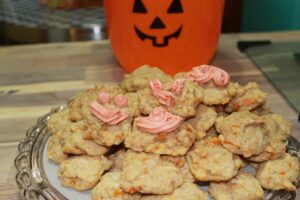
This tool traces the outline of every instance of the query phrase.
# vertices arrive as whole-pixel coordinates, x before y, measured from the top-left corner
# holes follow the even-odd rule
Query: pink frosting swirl
[[[101,92],[98,97],[98,100],[99,102],[104,104],[109,102],[110,100],[110,94],[106,92]]]
[[[190,73],[188,75],[188,79],[190,79],[194,81],[196,81],[202,84],[202,83],[206,83],[212,79],[213,71],[213,67],[209,65],[202,65],[198,67],[194,67]]]
[[[192,70],[187,76],[188,79],[199,82],[201,84],[203,84],[208,82],[211,80],[213,80],[214,84],[219,87],[222,87],[228,84],[230,77],[228,73],[220,68],[214,66],[206,65],[200,65],[202,66],[194,67]]]
[[[137,120],[137,125],[141,131],[142,131],[150,133],[156,133],[167,132],[165,133],[171,132],[177,129],[180,125],[183,119],[179,116],[174,115],[168,112],[164,109],[161,107],[157,107],[152,110],[152,111],[148,117],[139,117]]]
[[[227,85],[230,79],[230,78],[229,74],[225,71],[219,68],[215,67],[214,66],[214,70],[213,79],[214,83],[219,87],[223,87],[223,86]]]
[[[174,102],[176,97],[171,92],[163,90],[161,82],[159,80],[155,79],[156,80],[149,81],[149,84],[153,95],[158,99],[159,103],[163,104],[164,105],[168,106],[172,104],[172,102]]]
[[[115,125],[119,123],[128,117],[128,116],[125,112],[120,109],[113,111],[106,108],[102,105],[97,102],[98,101],[93,101],[90,105],[92,114],[105,123],[109,124],[110,125]]]
[[[162,86],[162,82],[161,84],[160,80],[156,79],[149,81],[150,89],[151,87],[152,91],[158,91],[163,90]]]
[[[168,89],[170,91],[176,94],[176,95],[180,95],[183,88],[184,87],[185,79],[184,79],[178,78],[180,79],[177,79],[172,83]]]
[[[115,105],[117,105],[119,107],[126,107],[128,104],[128,98],[125,96],[120,94],[116,96],[115,95],[114,101]]]

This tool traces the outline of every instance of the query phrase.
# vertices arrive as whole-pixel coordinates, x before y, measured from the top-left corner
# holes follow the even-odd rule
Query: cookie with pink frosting
[[[109,83],[107,84],[99,84],[95,86],[95,87],[82,92],[78,94],[71,100],[69,104],[70,112],[70,119],[73,121],[79,121],[85,119],[93,119],[94,117],[95,116],[91,115],[90,107],[90,103],[91,103],[98,98],[100,93],[103,92],[108,93],[113,97],[124,92],[117,83]]]
[[[172,81],[172,77],[166,74],[158,68],[156,67],[152,67],[148,65],[143,65],[131,73],[124,76],[124,80],[121,83],[121,87],[125,90],[131,92],[135,92],[137,91],[148,87],[148,81],[155,79],[157,79],[163,83],[169,82]]]
[[[189,124],[183,122],[183,118],[179,116],[174,115],[168,112],[162,107],[155,107],[148,117],[139,117],[135,118],[133,125],[132,130],[126,137],[125,142],[125,146],[133,150],[141,152],[145,152],[175,156],[185,155],[190,148],[193,144],[196,138],[196,134],[194,128]]]
[[[238,89],[238,84],[236,83],[230,82],[230,77],[228,73],[224,70],[220,68],[214,66],[208,65],[202,65],[194,68],[190,72],[184,73],[179,73],[175,75],[175,78],[185,78],[193,81],[199,84],[197,86],[203,88],[203,98],[202,102],[207,105],[217,105],[219,104],[224,105],[228,103],[236,94]]]
[[[51,160],[55,162],[60,163],[68,158],[68,154],[75,154],[80,155],[84,154],[93,156],[105,154],[108,150],[108,148],[102,145],[96,144],[94,141],[86,140],[83,137],[84,132],[87,130],[87,122],[84,120],[77,122],[72,122],[70,119],[70,110],[68,107],[64,109],[57,112],[50,116],[50,118],[47,124],[47,128],[52,134],[48,144],[48,156]]]
[[[198,84],[190,80],[179,78],[164,84],[160,81],[156,79],[149,81],[149,86],[143,90],[138,91],[139,99],[139,109],[141,113],[146,115],[152,112],[153,108],[160,106],[164,108],[169,112],[176,115],[186,118],[191,117],[195,115],[195,111],[198,105],[202,100],[203,95],[203,91],[198,85]]]
[[[123,142],[126,134],[128,134],[131,130],[131,123],[133,119],[138,113],[138,99],[136,93],[126,93],[116,84],[103,84],[95,87],[94,89],[88,90],[77,96],[70,103],[71,116],[74,121],[86,121],[87,127],[84,133],[84,139],[93,141],[98,144],[108,146],[117,145]]]

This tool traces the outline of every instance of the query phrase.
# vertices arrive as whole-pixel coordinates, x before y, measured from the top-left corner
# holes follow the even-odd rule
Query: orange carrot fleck
[[[115,191],[114,189],[113,195],[114,197],[118,197],[123,195],[123,191],[120,189],[116,189]]]
[[[201,158],[206,159],[208,157],[208,153],[207,152],[204,152],[201,154]]]
[[[133,186],[132,188],[129,188],[128,193],[132,194],[136,192],[136,190]]]
[[[156,138],[157,140],[162,142],[166,140],[167,134],[168,133],[162,132],[160,133],[158,133]]]
[[[248,106],[249,106],[255,103],[257,101],[254,99],[244,99],[242,102],[243,105]]]
[[[148,174],[148,172],[147,168],[144,168],[143,172],[144,174]]]
[[[285,174],[285,172],[281,171],[279,174],[282,176],[286,175]]]
[[[216,138],[211,142],[215,145],[220,145],[221,144],[221,140],[218,138]]]

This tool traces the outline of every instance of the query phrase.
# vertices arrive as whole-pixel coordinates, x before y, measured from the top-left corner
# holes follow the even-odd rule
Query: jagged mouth
[[[175,32],[169,35],[165,36],[162,43],[158,43],[157,40],[158,39],[154,36],[153,36],[146,34],[140,30],[135,26],[134,27],[136,33],[139,38],[143,41],[147,39],[151,40],[152,41],[152,45],[158,47],[164,47],[168,45],[169,44],[169,40],[173,38],[177,39],[180,35],[182,30],[182,24]]]

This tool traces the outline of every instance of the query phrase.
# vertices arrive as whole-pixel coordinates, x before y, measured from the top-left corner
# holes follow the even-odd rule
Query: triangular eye
[[[183,13],[183,8],[181,2],[181,0],[173,0],[173,1],[168,10],[167,13]]]
[[[143,0],[135,0],[133,9],[133,13],[147,13],[147,10],[142,1]]]

